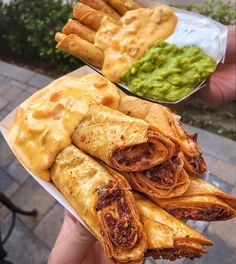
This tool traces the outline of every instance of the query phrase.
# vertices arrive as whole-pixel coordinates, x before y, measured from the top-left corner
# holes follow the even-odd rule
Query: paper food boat
[[[227,39],[227,27],[216,21],[210,18],[201,15],[197,13],[172,7],[174,10],[178,18],[178,23],[175,31],[169,38],[165,39],[166,42],[180,46],[188,46],[195,45],[199,47],[209,55],[213,57],[217,62],[217,64],[224,61],[226,51]],[[206,80],[205,80],[196,87],[192,92],[180,99],[174,102],[163,101],[153,100],[143,97],[141,97],[132,92],[126,85],[119,83],[117,84],[120,89],[125,92],[132,95],[152,102],[159,103],[166,105],[175,105],[187,99],[192,95],[203,88],[205,86]],[[159,4],[173,4],[177,1],[163,1],[139,0],[135,0],[140,6],[145,7],[154,7]],[[92,66],[85,62],[88,65],[100,73],[102,72],[97,68]]]
[[[69,203],[55,186],[52,182],[48,182],[43,180],[38,177],[24,165],[21,161],[17,156],[13,149],[13,147],[10,142],[7,133],[8,128],[12,127],[12,126],[14,122],[17,111],[19,107],[19,106],[13,110],[7,117],[0,122],[0,130],[4,138],[11,149],[21,164],[38,183],[67,210],[84,226],[91,232],[88,228],[84,222]],[[87,66],[84,66],[66,75],[71,76],[76,76],[81,77],[88,74],[93,73],[95,73],[95,71]],[[207,181],[208,173],[210,172],[206,172],[204,176],[204,177]],[[60,78],[54,81],[54,82],[58,81]],[[64,76],[60,77],[63,78]]]

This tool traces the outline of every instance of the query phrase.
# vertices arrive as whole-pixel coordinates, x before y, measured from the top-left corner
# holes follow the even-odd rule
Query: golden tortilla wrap
[[[57,41],[57,46],[55,47],[65,52],[67,52],[80,59],[90,64],[99,68],[102,66],[101,61],[103,61],[104,54],[101,50],[88,41],[80,37],[76,34],[74,34],[66,35],[58,32],[55,36],[55,40]]]
[[[76,20],[69,19],[66,25],[63,27],[62,32],[62,33],[67,35],[74,34],[78,35],[80,37],[85,40],[89,41],[90,43],[94,43],[95,36],[96,32],[90,28],[82,24]]]
[[[202,254],[207,252],[204,248],[205,245],[212,245],[213,243],[205,237],[181,221],[174,217],[140,194],[133,192],[134,196],[147,236],[147,243],[148,249],[145,255],[147,256],[151,256],[156,259],[161,258],[168,259],[173,261],[178,258],[183,257],[192,259],[200,257]]]
[[[199,145],[197,144],[197,140],[196,136],[189,136],[184,130],[179,120],[180,117],[172,113],[168,108],[161,105],[152,103],[138,98],[120,94],[121,98],[120,100],[119,111],[134,117],[143,119],[149,123],[155,128],[160,131],[166,136],[172,139],[172,141],[176,141],[180,144],[181,150],[180,155],[184,162],[184,167],[186,171],[194,175],[198,176],[202,176],[207,169],[207,166],[202,155]]]
[[[178,157],[174,157],[167,161],[148,170],[140,172],[120,173],[125,176],[128,181],[133,189],[138,191],[144,194],[157,198],[168,198],[181,196],[188,189],[189,183],[189,177],[183,168],[183,161]]]
[[[178,147],[169,139],[164,137],[154,129],[150,128],[149,124],[145,121],[127,116],[122,113],[101,105],[94,105],[91,105],[86,116],[78,126],[72,137],[72,142],[82,150],[91,155],[100,159],[111,167],[121,171],[142,171],[164,162],[178,153]]]
[[[74,6],[73,11],[73,16],[81,23],[96,31],[99,29],[102,20],[107,14],[103,12],[101,12],[90,7],[79,2]]]
[[[53,181],[56,186],[76,211],[99,241],[104,249],[107,256],[118,262],[124,262],[142,260],[146,247],[146,237],[137,211],[132,193],[130,191],[130,187],[126,180],[116,172],[109,170],[109,172],[102,166],[93,159],[74,146],[70,145],[60,152],[51,170],[51,176]]]
[[[190,183],[189,187],[185,193],[180,197],[173,198],[169,199],[158,199],[151,197],[150,198],[161,207],[172,214],[176,217],[180,219],[188,219],[204,221],[221,221],[230,219],[236,217],[236,199],[230,195],[222,191],[216,187],[205,181],[196,177],[190,178]]]
[[[112,17],[113,18],[117,20],[121,19],[120,18],[120,15],[108,4],[105,1],[101,0],[81,0],[79,1],[85,5],[89,6],[94,9],[105,13]]]
[[[116,10],[117,10],[120,15],[123,15],[128,11],[140,8],[140,7],[135,1],[131,0],[104,0],[107,2]]]

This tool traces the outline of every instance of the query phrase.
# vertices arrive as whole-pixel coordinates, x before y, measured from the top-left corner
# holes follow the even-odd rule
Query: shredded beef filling
[[[159,258],[167,259],[171,261],[175,261],[177,259],[182,257],[192,259],[190,260],[201,257],[201,252],[186,251],[182,249],[176,248],[164,248],[162,249],[148,250],[145,255],[147,257],[151,257],[154,259],[161,259]]]
[[[185,155],[185,157],[190,164],[190,165],[194,167],[194,168],[197,172],[201,173],[205,172],[206,168],[206,165],[204,160],[202,156],[202,154],[198,154],[200,155],[197,155],[193,157],[192,157]]]
[[[193,141],[197,143],[198,135],[197,133],[193,133],[195,134],[188,135]]]
[[[107,213],[104,217],[106,224],[109,229],[109,235],[111,239],[114,244],[121,247],[128,248],[132,246],[134,240],[138,233],[137,229],[134,225],[130,210],[126,201],[124,197],[124,192],[119,188],[118,184],[110,181],[109,183],[100,187],[97,191],[98,196],[98,200],[96,206],[96,212],[110,205],[114,202],[118,203],[117,204],[117,210],[119,215],[118,219],[114,218],[111,213]]]
[[[136,165],[138,163],[143,160],[145,161],[143,162],[147,162],[148,159],[152,159],[154,155],[154,144],[152,143],[145,143],[137,145],[136,145],[124,148],[125,149],[119,149],[115,151],[114,156],[118,163],[128,166]]]
[[[144,172],[146,177],[150,180],[158,184],[163,186],[168,187],[173,185],[175,181],[175,177],[181,161],[179,157],[173,157],[173,158]]]
[[[226,219],[230,217],[230,212],[221,207],[217,206],[213,206],[205,209],[193,208],[177,208],[168,210],[169,212],[177,218],[180,219],[188,219],[204,221],[218,221]]]
[[[112,204],[112,202],[120,199],[124,195],[123,191],[119,189],[119,186],[111,181],[109,181],[106,185],[100,186],[97,191],[98,197],[99,197],[97,202],[96,205],[96,211],[98,211],[105,207],[106,207]]]
[[[110,236],[114,244],[118,246],[126,248],[130,246],[133,240],[134,240],[137,233],[137,232],[136,228],[132,225],[132,219],[122,218],[119,220],[115,220],[110,214],[106,214],[105,217],[105,219],[106,223],[110,230]]]

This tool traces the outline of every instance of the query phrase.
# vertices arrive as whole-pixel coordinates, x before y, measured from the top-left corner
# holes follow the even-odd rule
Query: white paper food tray
[[[12,127],[12,126],[14,122],[16,113],[19,107],[18,105],[7,117],[5,117],[0,123],[0,130],[4,138],[11,149],[21,164],[38,183],[67,210],[84,226],[91,232],[84,222],[72,207],[69,203],[55,186],[52,182],[48,182],[43,180],[38,177],[27,168],[21,161],[17,156],[13,149],[13,147],[10,142],[8,138],[7,132],[8,128]],[[78,76],[80,77],[91,73],[95,73],[96,71],[87,66],[84,66],[66,75],[71,76]],[[207,171],[204,176],[204,179],[207,180],[208,174],[209,172]],[[60,79],[60,78],[54,81],[54,82]],[[64,77],[63,75],[61,78]]]
[[[228,28],[220,23],[210,18],[201,15],[197,13],[173,7],[174,11],[178,18],[178,23],[175,31],[170,37],[165,40],[170,43],[176,44],[179,46],[188,46],[195,45],[199,47],[209,55],[213,57],[218,63],[224,61],[226,51],[227,39]],[[205,86],[205,81],[204,81],[196,87],[191,93],[180,99],[174,102],[163,101],[153,100],[142,97],[135,94],[125,85],[118,83],[118,85],[124,92],[127,91],[133,95],[140,98],[153,102],[168,105],[175,105],[187,99],[192,95],[201,89]],[[177,1],[171,1],[139,0],[135,0],[140,6],[145,7],[153,7],[159,4],[175,4]],[[99,69],[90,65],[92,67],[101,74],[101,72]]]

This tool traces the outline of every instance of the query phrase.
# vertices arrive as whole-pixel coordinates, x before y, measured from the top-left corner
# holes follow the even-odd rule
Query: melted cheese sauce
[[[90,74],[83,77],[77,77],[71,76],[63,77],[36,93],[24,102],[19,108],[17,112],[14,124],[8,131],[8,138],[17,156],[27,168],[37,176],[45,180],[50,181],[50,174],[49,170],[59,152],[66,147],[71,144],[71,136],[79,122],[83,119],[87,112],[91,103],[101,103],[117,110],[119,103],[119,95],[115,86],[98,74]]]
[[[124,73],[133,62],[143,56],[144,52],[158,40],[160,39],[164,40],[172,34],[176,28],[177,20],[176,16],[170,7],[164,5],[160,5],[152,9],[146,8],[142,8],[128,12],[117,22],[107,16],[103,18],[101,25],[95,37],[95,45],[104,51],[105,57],[102,72],[105,77],[114,82],[118,82],[122,73]]]

